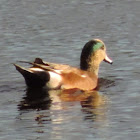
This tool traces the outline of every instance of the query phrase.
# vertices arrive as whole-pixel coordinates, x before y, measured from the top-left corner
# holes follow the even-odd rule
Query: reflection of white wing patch
[[[50,80],[47,84],[47,87],[53,89],[59,88],[60,84],[61,86],[62,79],[60,75],[56,73],[49,71],[48,72],[50,75]]]

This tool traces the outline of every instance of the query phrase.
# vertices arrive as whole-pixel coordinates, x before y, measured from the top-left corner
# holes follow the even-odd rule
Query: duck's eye
[[[104,45],[103,47],[102,45],[101,50],[105,50]]]

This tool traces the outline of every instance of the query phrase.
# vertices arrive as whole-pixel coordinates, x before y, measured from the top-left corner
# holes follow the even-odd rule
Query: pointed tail
[[[35,87],[39,88],[45,86],[48,81],[49,81],[50,77],[49,73],[46,71],[31,71],[20,66],[16,64],[13,65],[17,68],[15,69],[20,72],[23,76],[28,87]]]

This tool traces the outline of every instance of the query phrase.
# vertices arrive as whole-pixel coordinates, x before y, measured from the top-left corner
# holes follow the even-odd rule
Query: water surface
[[[13,140],[17,139],[24,140],[44,139],[63,140],[72,140],[76,139],[85,140],[85,139],[92,140],[123,140],[121,139],[139,140],[140,134],[140,115],[139,111],[140,105],[139,101],[140,97],[139,93],[140,89],[140,65],[139,61],[140,47],[140,24],[140,12],[139,8],[140,4],[140,0],[120,0],[116,1],[106,0],[96,0],[92,1],[76,0],[69,1],[63,0],[43,0],[39,1],[35,0],[0,0],[0,7],[0,88],[0,139],[5,140],[9,139]],[[69,64],[73,66],[79,66],[79,59],[82,48],[86,42],[93,38],[100,38],[105,42],[109,56],[115,61],[112,66],[102,63],[99,74],[100,78],[104,79],[99,90],[92,93],[77,93],[71,96],[53,91],[50,93],[43,89],[39,90],[26,89],[25,83],[23,78],[15,69],[12,64],[19,60],[26,60],[33,61],[35,57],[40,57],[48,61]]]

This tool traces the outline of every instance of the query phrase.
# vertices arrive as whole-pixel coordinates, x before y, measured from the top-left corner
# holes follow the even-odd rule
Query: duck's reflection
[[[84,119],[86,120],[95,121],[97,121],[95,122],[100,121],[104,122],[106,119],[107,106],[108,98],[107,100],[106,96],[102,95],[96,91],[94,91],[85,101],[81,101],[81,104],[83,113],[85,113],[85,117]]]
[[[63,91],[63,92],[59,94],[59,99],[60,97],[61,101],[80,101],[80,102],[82,109],[81,109],[84,114],[84,120],[89,120],[94,121],[101,120],[105,120],[105,116],[106,116],[105,114],[107,110],[107,104],[108,98],[107,100],[106,96],[102,95],[97,91],[84,91],[74,90],[76,91],[72,90],[67,90],[69,91]]]
[[[65,102],[70,102],[79,101],[81,105],[84,119],[87,120],[87,119],[90,120],[94,121],[98,120],[99,116],[104,116],[104,114],[106,106],[106,97],[98,93],[98,91],[81,91],[76,89],[68,90],[53,90],[49,91],[44,88],[38,89],[32,89],[28,88],[26,92],[26,95],[22,100],[18,106],[20,110],[34,109],[39,110],[51,110],[49,111],[58,110],[62,110],[65,108],[67,108]],[[36,117],[35,120],[39,122],[37,123],[41,123],[44,117],[45,117],[44,113],[43,115],[38,112]],[[49,118],[51,118],[50,116]],[[101,117],[100,118],[101,120]]]
[[[27,88],[26,90],[26,94],[24,98],[23,96],[23,98],[19,105],[18,106],[19,109],[22,110],[33,109],[42,110],[49,109],[51,104],[51,100],[47,90],[44,88]]]

